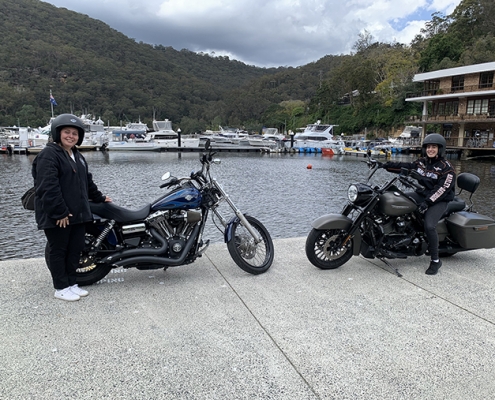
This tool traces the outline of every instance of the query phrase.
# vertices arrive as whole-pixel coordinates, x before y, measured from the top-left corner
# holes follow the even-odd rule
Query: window
[[[457,101],[453,101],[452,104],[452,114],[454,115],[458,115],[459,111],[459,102]]]
[[[438,80],[430,80],[424,82],[424,95],[432,95],[436,94],[440,86],[440,81]]]
[[[460,90],[464,90],[464,76],[462,75],[458,76],[456,76],[452,77],[452,86],[451,88],[452,92]]]
[[[438,106],[438,115],[445,115],[445,103],[439,103]]]
[[[495,99],[490,99],[489,102],[489,109],[488,111],[490,116],[495,116]]]
[[[489,100],[487,99],[478,99],[474,100],[469,100],[467,106],[467,114],[476,115],[484,114],[488,114],[489,108]]]
[[[433,104],[433,115],[457,115],[458,113],[459,102],[457,101],[449,101],[445,103],[442,102],[436,103]]]
[[[472,115],[474,111],[473,112],[474,108],[474,100],[469,100],[467,105],[467,109],[466,113]]]
[[[488,114],[488,110],[489,100],[487,99],[483,99],[481,103],[481,114]]]
[[[473,112],[474,114],[479,115],[481,112],[481,100],[477,99],[479,100],[474,100],[474,107]]]
[[[480,79],[479,88],[490,88],[493,86],[493,82],[494,72],[492,71],[488,72],[482,72],[480,75]]]

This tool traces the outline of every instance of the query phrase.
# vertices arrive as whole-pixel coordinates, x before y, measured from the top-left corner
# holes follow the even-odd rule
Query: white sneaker
[[[80,298],[80,296],[71,291],[70,286],[66,288],[61,290],[56,290],[54,296],[55,298],[67,301],[78,301]]]
[[[85,297],[89,295],[89,292],[81,288],[76,284],[74,285],[69,287],[70,291],[75,294],[81,297]]]

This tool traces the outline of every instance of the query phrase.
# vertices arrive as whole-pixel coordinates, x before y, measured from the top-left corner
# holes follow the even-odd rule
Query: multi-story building
[[[448,146],[462,148],[468,153],[472,153],[476,150],[489,149],[494,150],[495,114],[495,88],[494,84],[495,62],[486,63],[416,74],[413,81],[418,82],[423,82],[423,92],[409,95],[406,101],[423,102],[422,117],[413,117],[411,121],[422,125],[425,133],[427,124],[433,124],[440,125],[440,133],[446,138]]]

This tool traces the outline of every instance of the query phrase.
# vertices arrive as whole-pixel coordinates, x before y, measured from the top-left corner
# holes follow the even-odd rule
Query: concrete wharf
[[[438,276],[424,275],[429,260],[425,257],[390,261],[404,275],[398,278],[379,261],[355,257],[339,269],[324,271],[313,267],[304,255],[305,238],[275,239],[275,262],[267,273],[256,276],[247,274],[235,265],[223,243],[213,244],[201,259],[192,264],[163,271],[116,270],[100,283],[89,287],[90,295],[73,304],[54,299],[49,274],[42,259],[17,259],[0,262],[0,377],[0,399],[280,399],[357,399],[376,400],[416,399],[483,400],[492,398],[495,391],[495,272],[493,265],[495,249],[460,253],[445,259]]]

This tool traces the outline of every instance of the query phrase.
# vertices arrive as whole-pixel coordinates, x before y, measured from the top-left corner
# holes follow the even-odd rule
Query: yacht
[[[301,149],[305,151],[310,151],[321,152],[321,148],[331,148],[335,154],[344,154],[345,142],[339,139],[334,139],[333,128],[337,125],[323,124],[318,120],[316,123],[307,125],[302,132],[297,133],[294,137],[294,143],[293,147]],[[290,146],[290,142],[286,145]]]
[[[145,142],[151,142],[156,144],[161,148],[175,148],[179,147],[179,137],[178,133],[173,130],[171,120],[166,119],[162,121],[154,120],[153,123],[153,130],[146,135]],[[181,136],[181,147],[198,147],[200,139],[199,138],[187,137]]]

